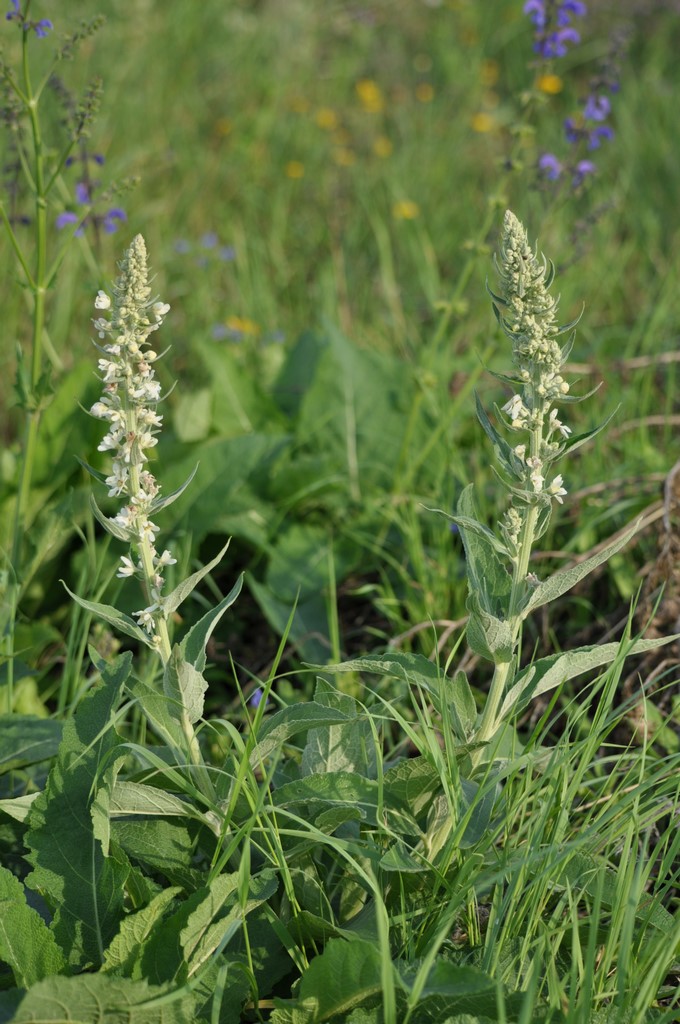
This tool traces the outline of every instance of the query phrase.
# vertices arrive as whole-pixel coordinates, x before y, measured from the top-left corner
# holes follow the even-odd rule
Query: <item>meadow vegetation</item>
[[[150,0],[83,0],[75,16],[44,0],[9,0],[2,31],[3,114],[0,530],[3,642],[0,669],[0,1020],[330,1024],[673,1024],[680,1012],[679,414],[675,398],[680,314],[680,179],[673,151],[680,9],[662,0],[375,0],[369,3],[256,0],[179,5]]]

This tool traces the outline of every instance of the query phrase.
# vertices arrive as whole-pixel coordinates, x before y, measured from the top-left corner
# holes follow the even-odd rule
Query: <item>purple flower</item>
[[[248,702],[250,706],[256,709],[260,706],[264,693],[263,688],[259,687],[253,692]]]
[[[540,170],[548,180],[556,180],[561,176],[563,168],[562,164],[558,158],[552,153],[545,153],[539,158],[538,165]]]
[[[10,21],[14,20],[18,21],[25,32],[33,30],[38,38],[44,38],[53,27],[52,22],[48,19],[42,19],[38,21],[31,21],[27,20],[21,10],[20,0],[10,0],[13,9],[5,14],[6,20]]]
[[[608,98],[604,96],[595,96],[589,95],[586,101],[583,112],[585,119],[589,120],[600,121],[604,121],[611,111],[611,104]]]
[[[528,15],[535,26],[540,29],[545,27],[547,20],[547,16],[545,8],[545,0],[527,0],[523,7],[523,12]]]
[[[604,125],[599,125],[590,132],[589,137],[588,148],[591,150],[599,148],[600,144],[602,140],[611,140],[614,136],[614,131],[610,126]]]
[[[572,182],[575,189],[581,185],[588,175],[595,173],[596,169],[595,164],[589,160],[581,160],[576,165]]]
[[[225,262],[230,262],[236,260],[236,251],[234,247],[226,245],[220,247],[218,255],[219,255],[219,258]]]
[[[90,211],[81,216],[74,211],[65,211],[58,215],[55,224],[59,231],[68,225],[75,224],[79,225],[73,234],[77,237],[83,236],[87,223],[92,223],[96,226],[101,225],[105,233],[110,234],[115,232],[122,222],[127,222],[127,215],[121,207],[112,207],[100,214]],[[93,187],[91,182],[76,182],[75,197],[77,203],[82,206],[90,207],[92,203],[92,197]]]
[[[201,237],[200,242],[201,246],[206,249],[212,249],[216,247],[218,243],[218,235],[214,232],[207,232]]]
[[[103,215],[102,220],[104,231],[109,234],[115,233],[120,223],[125,223],[127,220],[127,216],[124,210],[118,207],[112,207]]]
[[[53,29],[53,23],[48,19],[41,19],[40,21],[33,23],[31,27],[33,28],[37,37],[42,38],[46,37],[49,31]]]
[[[558,26],[562,27],[569,24],[571,15],[582,17],[587,14],[587,5],[579,0],[563,0],[558,9],[557,14],[557,22]]]

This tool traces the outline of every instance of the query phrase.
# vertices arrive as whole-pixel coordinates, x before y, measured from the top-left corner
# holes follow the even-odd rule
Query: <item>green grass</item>
[[[673,11],[596,8],[581,45],[558,63],[562,92],[525,102],[533,84],[531,28],[519,0],[373,3],[243,0],[185,5],[82,0],[77,17],[105,13],[107,23],[57,72],[77,94],[101,74],[105,94],[87,146],[107,158],[94,172],[129,219],[117,234],[74,238],[45,297],[44,361],[51,365],[54,395],[42,414],[20,539],[19,582],[3,564],[5,656],[0,676],[0,843],[3,865],[34,888],[49,929],[23,903],[25,888],[2,871],[0,899],[17,934],[32,936],[16,966],[0,933],[0,1019],[84,1007],[88,984],[107,1017],[128,1000],[134,1020],[377,1024],[496,1021],[643,1024],[676,1020],[679,956],[677,658],[625,662],[536,698],[500,736],[496,759],[482,767],[454,717],[465,713],[450,680],[464,666],[481,713],[492,673],[465,645],[467,578],[462,542],[435,508],[452,514],[464,485],[473,480],[481,520],[493,527],[502,510],[490,447],[474,416],[474,392],[491,412],[508,390],[485,371],[508,372],[510,347],[493,319],[486,291],[505,207],[513,209],[557,263],[562,321],[584,312],[570,359],[577,392],[603,384],[593,400],[567,408],[575,434],[590,430],[617,409],[612,423],[567,464],[566,497],[531,565],[540,576],[588,555],[642,513],[649,521],[623,551],[525,624],[524,660],[619,638],[662,544],[677,546],[675,512],[665,533],[661,489],[678,456],[677,353],[680,181],[673,158],[679,31]],[[244,591],[210,639],[205,720],[196,726],[212,780],[203,788],[183,759],[151,652],[138,655],[134,682],[121,683],[128,644],[62,589],[130,614],[140,603],[133,586],[114,577],[122,546],[102,533],[88,504],[92,485],[77,457],[104,471],[100,424],[83,413],[98,396],[91,326],[93,297],[113,279],[115,261],[138,231],[147,239],[158,294],[173,307],[161,335],[164,429],[153,460],[166,494],[199,471],[181,500],[162,512],[162,531],[179,562],[168,573],[172,588],[233,539],[224,559],[174,617],[182,637],[246,573]],[[537,188],[533,167],[539,152],[564,150],[561,121],[574,112],[617,24],[631,33],[611,117],[617,135],[596,152],[598,174],[582,193]],[[13,403],[17,344],[29,359],[32,303],[9,243],[0,247],[5,344],[0,347],[0,542],[9,559],[23,457],[24,411]],[[97,893],[89,905],[50,838],[63,820],[91,841]],[[48,205],[48,266],[67,236],[54,229],[55,214],[72,203],[78,165],[63,170]],[[403,669],[323,671],[369,651],[385,651]],[[671,574],[665,606],[638,600],[633,637],[652,616],[667,629],[676,585]],[[61,135],[59,103],[47,89],[42,114],[48,161]],[[4,61],[16,68],[19,31],[2,20]],[[31,42],[36,78],[56,37]],[[31,17],[52,17],[59,33],[66,15],[34,0]],[[14,226],[33,266],[34,226]],[[1,802],[42,792],[37,812]],[[76,895],[73,924],[62,907],[62,885]],[[150,804],[165,799],[185,802],[158,816]],[[256,687],[266,693],[257,710],[246,702]],[[107,515],[118,507],[94,484]]]

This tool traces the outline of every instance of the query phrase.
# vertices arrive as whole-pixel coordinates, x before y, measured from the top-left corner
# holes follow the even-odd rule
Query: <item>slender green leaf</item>
[[[254,767],[258,767],[262,760],[268,757],[281,745],[293,737],[312,728],[348,722],[348,716],[342,711],[325,707],[314,702],[309,702],[292,705],[283,709],[264,721],[257,737],[258,741],[250,757],[250,764]]]
[[[119,631],[154,649],[150,636],[135,623],[133,619],[122,613],[112,606],[86,600],[73,593],[63,581],[61,581],[64,587],[75,602],[81,607],[107,622]]]
[[[150,515],[158,511],[169,506],[181,496],[191,483],[198,469],[198,463],[196,465],[186,480],[176,489],[167,495],[156,498],[151,504]]]
[[[614,542],[589,558],[571,567],[559,571],[535,587],[522,613],[523,619],[532,611],[552,601],[568,591],[595,569],[606,562],[626,545],[639,528],[641,520],[638,520]]]
[[[531,699],[587,671],[611,664],[622,651],[622,643],[611,643],[585,647],[537,660],[520,674],[505,697],[501,710],[501,715],[520,712]],[[647,640],[638,640],[624,646],[626,655],[641,654],[678,640],[680,633],[666,637]]]
[[[108,517],[100,510],[94,497],[90,494],[90,506],[95,517],[108,533],[116,539],[128,544],[130,543],[130,530],[116,524],[112,518]]]
[[[208,573],[220,563],[229,546],[231,537],[214,558],[199,570],[181,582],[167,597],[164,601],[164,608],[167,615],[173,613],[189,595],[194,590],[196,586]]]
[[[243,572],[238,578],[228,595],[224,598],[198,621],[185,636],[179,646],[182,655],[198,672],[202,672],[206,663],[206,647],[208,640],[223,614],[234,602],[239,595],[243,582]]]

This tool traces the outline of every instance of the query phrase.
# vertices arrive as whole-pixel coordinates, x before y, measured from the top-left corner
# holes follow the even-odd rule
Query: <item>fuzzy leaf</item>
[[[210,885],[206,896],[188,918],[186,926],[179,935],[190,978],[219,950],[223,949],[242,926],[245,916],[273,896],[279,886],[274,871],[265,871],[250,878],[244,901],[240,900],[238,893],[239,874],[217,876]]]
[[[505,557],[509,557],[508,550],[502,541],[487,526],[468,516],[463,516],[456,514],[451,514],[440,509],[430,508],[424,505],[425,511],[435,512],[444,516],[456,524],[462,530],[470,531],[489,544],[501,555]]]
[[[383,654],[368,655],[333,665],[323,666],[310,666],[326,673],[365,672],[398,678],[411,685],[429,686],[439,681],[441,671],[437,665],[422,655],[390,650]]]
[[[130,544],[130,534],[129,530],[116,524],[112,518],[106,516],[99,508],[93,496],[90,494],[90,506],[95,517],[108,533],[115,538],[127,544]]]
[[[94,834],[91,814],[95,788],[102,771],[120,741],[112,726],[122,689],[131,669],[132,655],[128,651],[103,670],[101,682],[83,698],[74,716],[65,723],[63,739],[44,791],[32,806],[26,840],[33,869],[26,883],[41,893],[54,911],[52,930],[61,948],[68,952],[69,964],[81,968],[100,963],[105,949],[116,932],[124,910],[124,885],[129,868],[105,856]]]
[[[310,1013],[301,1020],[317,1023],[325,1021],[340,1014],[347,1014],[350,1010],[371,997],[379,996],[382,991],[381,964],[381,954],[376,944],[362,939],[347,941],[343,939],[330,939],[321,954],[313,959],[301,979],[299,993],[299,1008]]]
[[[202,672],[206,663],[206,645],[215,627],[226,610],[232,605],[239,595],[243,582],[243,573],[241,573],[229,594],[199,620],[184,637],[179,646],[182,655],[198,672]]]
[[[203,713],[204,699],[208,684],[201,672],[183,658],[179,645],[175,645],[165,667],[163,679],[163,690],[179,718],[182,713],[186,713],[190,722],[194,724],[199,721]]]
[[[600,565],[606,562],[626,545],[639,528],[641,520],[637,520],[620,538],[591,557],[576,565],[560,570],[534,588],[522,613],[523,620],[532,611],[552,601],[568,591]]]
[[[617,406],[611,414],[600,424],[596,427],[584,433],[570,437],[563,444],[562,449],[564,453],[571,453],[596,436],[606,428],[619,410],[620,406]]]
[[[379,791],[378,783],[351,772],[335,772],[333,773],[310,775],[283,785],[273,791],[273,803],[277,806],[282,807],[300,803],[307,803],[318,809],[317,805],[329,806],[350,804],[359,808],[364,817],[368,814],[373,820],[378,802]]]
[[[623,648],[622,643],[611,643],[585,647],[537,660],[518,676],[514,684],[505,697],[501,710],[501,715],[521,711],[531,699],[587,671],[612,663]],[[667,637],[645,640],[638,640],[624,646],[626,656],[644,653],[680,639],[680,633]]]
[[[19,797],[0,800],[0,810],[15,820],[23,823],[27,821],[32,804],[38,797],[41,793],[37,793],[25,794]]]
[[[154,649],[149,635],[143,630],[128,616],[118,611],[115,607],[83,599],[71,591],[65,583],[61,581],[64,587],[75,602],[81,607],[107,622],[119,631],[141,642]]]
[[[115,784],[110,803],[110,814],[112,818],[133,816],[150,817],[162,816],[167,817],[195,818],[200,821],[204,820],[198,809],[188,802],[167,791],[141,783],[120,781]]]
[[[339,692],[323,679],[318,679],[314,698],[317,703],[340,710],[348,716],[348,722],[309,730],[301,764],[302,776],[316,773],[345,771],[358,773],[368,777],[375,777],[376,753],[368,720],[359,717],[359,706],[353,698]]]
[[[214,558],[199,570],[180,583],[168,596],[164,601],[164,608],[167,616],[175,611],[203,578],[214,568],[220,563],[229,546],[231,537]],[[238,592],[234,598],[238,596]]]
[[[514,649],[512,625],[509,621],[490,614],[481,606],[477,593],[473,591],[469,596],[467,602],[467,607],[470,614],[467,626],[466,636],[468,644],[473,652],[496,664],[509,662],[512,658]]]
[[[150,935],[174,899],[182,890],[178,887],[170,887],[158,893],[147,906],[135,913],[131,914],[122,921],[120,930],[106,951],[102,968],[103,972],[119,974],[137,980],[140,976],[139,965],[140,953]]]
[[[198,469],[197,463],[188,478],[176,489],[168,495],[154,499],[151,504],[150,515],[170,505],[179,498],[191,483]]]
[[[177,762],[183,762],[186,740],[179,721],[173,714],[174,709],[167,697],[151,684],[137,678],[133,678],[128,682],[127,689],[136,700],[150,724],[155,733],[166,743],[169,748],[177,753]]]
[[[0,773],[48,760],[56,754],[62,735],[62,723],[52,719],[41,718],[31,715],[12,714],[1,717],[2,727],[0,734]]]
[[[494,617],[501,617],[506,613],[512,582],[511,577],[497,555],[495,547],[481,531],[463,528],[461,533],[466,555],[466,563],[470,592],[477,597],[481,608]],[[479,523],[473,497],[473,485],[469,484],[460,495],[456,514],[462,518],[467,517]]]
[[[476,411],[479,422],[490,440],[497,458],[501,465],[509,474],[514,475],[516,467],[520,461],[513,451],[509,443],[498,433],[488,417],[477,392],[475,392]]]
[[[12,970],[17,987],[26,988],[48,976],[59,973],[64,969],[65,959],[55,940],[54,935],[37,911],[27,905],[24,887],[18,879],[5,867],[0,866],[0,960],[9,965]]]
[[[99,974],[85,974],[74,977],[52,977],[40,982],[23,994],[11,1018],[12,1024],[120,1024],[183,1024],[196,1019],[194,1014],[195,998],[189,989],[181,989],[171,992],[166,988],[151,987],[145,980],[136,981]],[[0,1019],[8,1019],[2,1017],[3,1001],[0,996]]]
[[[251,766],[256,767],[282,744],[294,736],[313,728],[348,722],[349,718],[344,712],[322,706],[313,701],[288,706],[264,721],[257,737],[258,741],[250,757]]]

